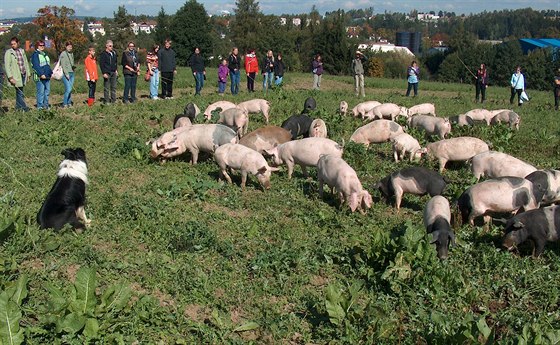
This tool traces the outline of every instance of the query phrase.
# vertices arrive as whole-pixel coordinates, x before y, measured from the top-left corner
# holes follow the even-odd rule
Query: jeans
[[[255,71],[250,73],[248,73],[247,78],[247,88],[249,92],[254,92],[254,83],[256,75]]]
[[[161,77],[162,93],[162,97],[172,97],[173,83],[174,73],[172,72],[161,72]]]
[[[195,82],[195,93],[196,95],[200,95],[200,93],[204,85],[204,74],[201,72],[194,72]]]
[[[365,97],[364,77],[364,75],[362,74],[356,74],[358,75],[354,75],[355,85],[355,92],[356,96],[359,96],[361,92],[362,97]]]
[[[72,104],[71,96],[74,82],[74,72],[69,72],[68,75],[68,80],[64,75],[62,79],[62,80],[64,84],[65,92],[64,90],[63,101],[63,106],[70,105]]]
[[[223,82],[219,81],[218,84],[218,92],[219,94],[223,94],[225,91],[226,86],[226,82]]]
[[[283,76],[280,76],[276,75],[275,78],[275,84],[276,86],[280,86],[282,84],[283,80]]]
[[[411,89],[415,90],[414,91],[414,96],[417,96],[418,90],[418,83],[408,83],[408,85],[406,94],[407,98],[410,94]]]
[[[521,89],[516,89],[512,87],[511,90],[510,104],[513,104],[513,101],[516,93],[517,93],[518,99],[518,105],[520,106],[522,105],[521,98],[521,94],[523,90]]]
[[[160,75],[159,70],[156,68],[152,70],[153,75],[151,75],[150,80],[150,96],[151,98],[155,98],[158,96],[158,92]]]
[[[90,98],[94,99],[95,97],[96,86],[96,82],[92,81],[88,81],[88,98]]]
[[[123,102],[126,103],[129,101],[134,102],[136,101],[136,94],[137,78],[137,74],[125,74],[124,77],[125,83],[124,85]]]
[[[49,108],[49,100],[48,100],[50,93],[50,79],[40,79],[36,81],[36,93],[37,109],[45,109]]]
[[[23,110],[27,111],[29,109],[26,104],[24,98],[23,87],[15,87],[16,95],[16,104],[15,109],[18,110]],[[25,75],[23,77],[24,79],[22,80],[25,80]]]
[[[480,94],[481,96],[481,103],[485,101],[486,97],[485,98],[486,85],[482,84],[477,81],[475,85],[476,87],[476,92],[475,99],[478,103],[479,97]]]
[[[322,75],[314,74],[313,75],[313,88],[314,90],[318,90],[320,89],[321,79]]]
[[[274,72],[266,72],[264,73],[263,74],[263,90],[266,92],[270,87],[271,89],[272,85],[274,78]]]
[[[230,91],[231,89],[231,94],[234,95],[238,94],[239,90],[240,78],[240,71],[238,70],[234,70],[236,71],[230,71],[231,80]]]
[[[104,78],[104,102],[107,103],[107,102],[114,103],[116,100],[116,94],[117,76],[116,72],[112,72],[108,73],[108,78]]]

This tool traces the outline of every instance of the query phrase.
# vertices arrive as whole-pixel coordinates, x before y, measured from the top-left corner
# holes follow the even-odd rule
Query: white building
[[[406,47],[400,46],[396,46],[393,44],[388,43],[390,44],[360,44],[358,47],[359,50],[367,51],[368,50],[372,52],[395,52],[402,53],[407,55],[414,56],[414,55],[410,49]]]
[[[157,23],[153,21],[147,21],[149,22],[145,22],[139,23],[131,22],[131,26],[133,31],[135,35],[137,35],[141,32],[143,32],[147,34],[149,34],[154,31],[154,30],[157,25]]]
[[[105,34],[105,30],[104,30],[102,22],[91,22],[87,24],[88,30],[88,32],[94,36],[98,33],[102,36],[106,35]]]

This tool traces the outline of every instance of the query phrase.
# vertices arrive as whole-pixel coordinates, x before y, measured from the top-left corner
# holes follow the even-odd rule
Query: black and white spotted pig
[[[396,199],[396,205],[397,211],[399,210],[403,194],[408,193],[418,195],[423,195],[428,194],[431,196],[441,195],[446,186],[446,183],[441,175],[434,171],[421,167],[408,167],[395,172],[384,178],[374,186],[380,191],[387,201],[394,195]]]
[[[544,193],[541,203],[546,205],[559,202],[560,200],[560,170],[546,169],[548,170],[538,170],[533,172],[525,177],[527,179],[540,188],[541,188]]]
[[[432,235],[430,243],[436,245],[437,254],[439,259],[446,259],[448,256],[448,252],[450,245],[454,245],[455,240],[455,236],[450,224],[451,222],[451,215],[449,203],[447,199],[440,195],[436,195],[425,205],[423,216],[424,224],[428,233]]]
[[[458,199],[457,205],[461,214],[463,223],[467,222],[474,226],[474,219],[480,216],[484,216],[484,224],[489,223],[491,219],[490,213],[515,213],[522,209],[526,211],[538,208],[541,200],[544,194],[540,188],[534,187],[532,182],[523,178],[509,176],[484,181],[476,184],[468,188]]]
[[[510,219],[506,224],[506,234],[502,240],[502,245],[509,250],[522,243],[528,240],[533,241],[533,256],[537,257],[541,255],[544,249],[546,242],[550,242],[557,241],[560,237],[560,206],[555,205],[526,212],[517,215]]]

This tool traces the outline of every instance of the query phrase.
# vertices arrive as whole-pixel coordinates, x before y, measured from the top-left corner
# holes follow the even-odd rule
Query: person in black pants
[[[116,89],[118,73],[117,66],[117,55],[113,48],[113,43],[111,40],[107,40],[106,45],[106,49],[100,54],[99,63],[100,67],[104,80],[104,103],[115,103],[116,99]]]
[[[138,75],[140,74],[140,66],[137,54],[135,50],[135,44],[132,42],[128,42],[128,51],[123,52],[121,62],[122,67],[123,65],[123,73],[125,80],[124,90],[123,97],[123,103],[132,103],[136,102],[136,88]]]
[[[195,95],[200,95],[202,89],[204,85],[204,81],[206,77],[205,75],[206,71],[205,70],[204,59],[200,53],[200,48],[196,47],[194,50],[194,52],[189,59],[189,64],[191,67],[192,72],[195,79]]]
[[[176,67],[176,55],[175,51],[171,47],[171,42],[170,38],[165,40],[164,48],[159,50],[158,53],[159,68],[161,73],[162,98],[172,99],[173,83],[173,79],[177,72]]]
[[[554,93],[555,106],[555,110],[559,110],[560,90],[560,68],[559,68],[554,78],[554,83],[553,87]]]
[[[481,64],[479,69],[477,71],[475,88],[476,90],[475,98],[475,102],[479,102],[479,94],[480,96],[480,102],[484,104],[485,98],[486,100],[485,93],[488,82],[488,73],[485,64]]]

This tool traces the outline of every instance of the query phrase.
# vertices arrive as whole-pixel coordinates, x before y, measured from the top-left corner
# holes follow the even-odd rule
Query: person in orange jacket
[[[254,83],[256,75],[259,69],[258,62],[254,48],[248,51],[245,57],[245,67],[247,78],[247,86],[248,92],[254,92]]]
[[[96,83],[98,79],[98,73],[97,64],[95,56],[95,47],[89,47],[87,56],[85,59],[85,76],[88,83],[89,93],[87,103],[90,108],[94,103],[95,99]]]

